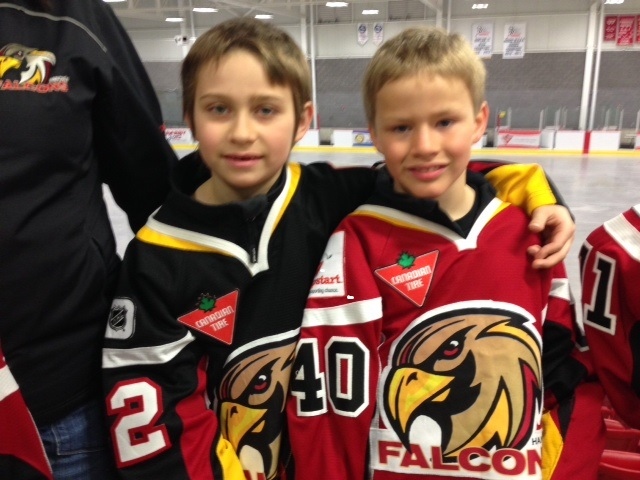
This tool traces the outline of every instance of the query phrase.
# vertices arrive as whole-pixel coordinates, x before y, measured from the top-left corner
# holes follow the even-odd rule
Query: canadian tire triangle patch
[[[438,251],[433,251],[416,257],[406,252],[401,254],[396,264],[374,270],[376,275],[403,296],[419,307],[423,305],[430,287],[438,255]]]
[[[235,324],[238,295],[238,289],[226,295],[217,298],[207,294],[200,295],[197,304],[198,308],[182,316],[178,317],[178,321],[189,327],[220,341],[228,345],[232,344]]]

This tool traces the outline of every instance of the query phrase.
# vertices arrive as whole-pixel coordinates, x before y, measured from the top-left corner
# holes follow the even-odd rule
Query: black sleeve
[[[159,103],[148,75],[129,37],[110,7],[99,0],[90,2],[95,11],[96,21],[92,27],[105,48],[105,59],[97,78],[98,94],[93,109],[93,116],[95,136],[94,140],[103,182],[109,185],[116,202],[127,214],[131,228],[135,231],[144,224],[148,216],[161,204],[169,190],[169,172],[178,160],[163,132],[163,121]]]
[[[330,163],[318,162],[307,165],[303,179],[306,183],[304,190],[309,193],[309,199],[315,199],[307,204],[310,218],[317,217],[328,229],[329,234],[337,227],[340,221],[359,206],[366,202],[373,193],[378,172],[376,168],[366,167],[350,167],[334,168]]]

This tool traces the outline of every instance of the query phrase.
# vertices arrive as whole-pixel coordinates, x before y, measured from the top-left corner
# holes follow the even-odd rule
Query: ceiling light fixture
[[[165,18],[165,20],[166,22],[179,23],[184,21],[185,20],[181,17],[169,17]]]
[[[117,3],[124,2],[127,0],[102,0],[106,3]]]
[[[255,17],[257,19],[272,19],[273,17],[273,15],[267,14],[256,14]]]
[[[209,7],[194,7],[193,10],[194,12],[201,13],[213,13],[218,12],[218,9]]]
[[[473,4],[472,9],[487,9],[489,5],[490,4],[485,3],[483,4]]]
[[[338,8],[347,7],[348,5],[348,3],[347,2],[337,1],[328,1],[326,4],[327,7],[334,8]]]
[[[624,0],[606,0],[605,3],[606,4],[620,4],[624,3]]]
[[[377,15],[379,12],[380,11],[376,9],[373,9],[369,10],[363,10],[362,13],[364,15]]]

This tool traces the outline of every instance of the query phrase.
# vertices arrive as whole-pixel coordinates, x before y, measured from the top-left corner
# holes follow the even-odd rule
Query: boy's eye
[[[207,107],[207,111],[208,111],[216,115],[223,115],[227,113],[228,113],[228,108],[224,105],[219,104],[215,104]]]
[[[409,131],[410,129],[408,126],[404,125],[401,125],[393,127],[393,131],[397,133],[405,133]]]
[[[441,120],[438,122],[438,126],[443,127],[448,127],[452,125],[453,124],[453,120],[447,119],[443,120]]]
[[[270,116],[274,114],[276,110],[272,107],[268,106],[263,106],[257,109],[257,113],[262,116]]]

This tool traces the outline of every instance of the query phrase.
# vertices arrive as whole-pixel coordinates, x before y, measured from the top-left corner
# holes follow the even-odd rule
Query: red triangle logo
[[[215,307],[210,310],[197,309],[178,318],[179,322],[185,325],[220,341],[228,345],[232,344],[236,317],[236,312],[238,296],[238,289],[226,295],[215,299]]]
[[[438,255],[438,251],[434,251],[417,257],[416,256],[411,267],[404,267],[398,264],[394,264],[389,266],[380,268],[375,271],[376,275],[402,295],[416,305],[420,307],[423,305],[430,287]]]

